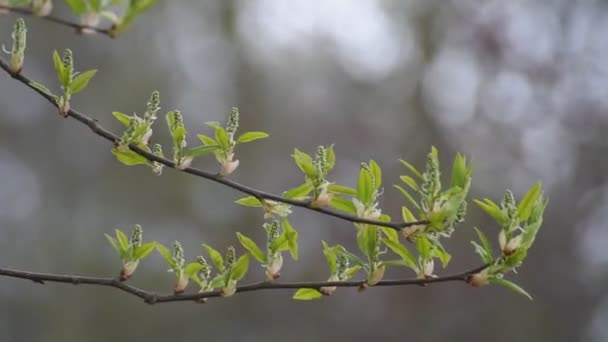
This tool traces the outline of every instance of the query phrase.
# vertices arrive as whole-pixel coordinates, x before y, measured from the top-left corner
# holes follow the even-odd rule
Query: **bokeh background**
[[[346,288],[319,302],[291,302],[292,291],[253,292],[200,305],[185,303],[151,306],[113,289],[55,284],[40,285],[10,278],[0,279],[0,340],[5,341],[367,341],[608,341],[608,210],[608,145],[605,138],[608,119],[608,2],[596,0],[545,0],[541,1],[463,0],[182,0],[161,2],[120,39],[76,35],[69,29],[27,17],[29,32],[25,74],[48,85],[55,85],[51,54],[54,49],[72,48],[78,70],[97,68],[99,72],[88,89],[74,99],[74,107],[89,114],[117,133],[121,128],[110,112],[143,113],[150,91],[160,89],[163,110],[181,109],[190,133],[209,132],[203,122],[224,119],[233,105],[241,107],[242,130],[266,130],[272,138],[240,147],[241,164],[233,179],[277,194],[303,180],[290,155],[295,147],[312,153],[318,144],[334,144],[339,162],[330,179],[354,185],[359,163],[374,158],[384,169],[386,186],[382,199],[383,211],[396,216],[403,201],[391,186],[404,171],[397,160],[402,157],[421,167],[431,145],[437,146],[446,167],[458,150],[475,160],[473,196],[499,199],[507,188],[520,195],[537,180],[542,180],[550,199],[545,224],[526,263],[513,278],[535,296],[532,302],[501,287],[475,289],[456,283],[425,287],[374,288],[361,294]],[[201,242],[221,248],[237,243],[236,230],[263,241],[261,213],[232,204],[241,194],[213,183],[168,170],[159,178],[144,167],[128,168],[114,161],[109,144],[73,120],[62,120],[47,102],[4,74],[0,79],[0,264],[5,267],[48,272],[108,276],[117,274],[120,262],[103,236],[118,227],[129,231],[136,222],[143,225],[146,239],[163,242],[181,241],[190,260],[202,253]],[[327,267],[321,252],[320,239],[356,248],[353,227],[347,222],[296,209],[292,219],[301,236],[301,261],[287,261],[283,273],[284,280],[326,279]],[[498,228],[474,206],[447,246],[455,258],[443,275],[470,268],[480,263],[469,242],[474,236],[472,226],[479,226],[495,238]],[[156,254],[141,264],[132,284],[168,293],[174,281],[162,259]],[[8,45],[15,15],[0,16],[0,39]],[[163,120],[159,120],[155,140],[168,143]],[[253,267],[246,278],[252,282],[263,277],[263,270]],[[212,157],[195,164],[210,171],[217,168]],[[60,2],[55,15],[72,16]],[[395,271],[390,277],[412,276],[405,271]]]

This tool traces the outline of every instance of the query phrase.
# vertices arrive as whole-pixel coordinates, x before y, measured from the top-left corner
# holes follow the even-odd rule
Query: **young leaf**
[[[373,193],[374,191],[371,174],[365,169],[361,168],[358,179],[357,184],[357,197],[363,204],[368,205],[372,200]]]
[[[114,154],[118,161],[125,165],[130,166],[145,164],[147,163],[147,159],[144,157],[131,150],[121,151],[115,148],[112,149],[112,154]]]
[[[216,250],[210,246],[206,244],[203,244],[203,246],[207,251],[212,261],[220,273],[224,271],[224,261],[222,255]]]
[[[323,252],[326,257],[331,273],[334,274],[336,271],[337,256],[338,248],[334,246],[333,247],[329,247],[325,241],[322,241],[323,248]]]
[[[380,189],[382,180],[382,174],[380,166],[373,160],[370,160],[369,166],[370,166],[371,175],[373,176],[375,184],[375,188],[376,190]]]
[[[197,136],[202,143],[206,146],[214,146],[218,145],[218,142],[212,138],[204,134],[198,134]]]
[[[382,240],[388,248],[389,247],[391,250],[402,258],[406,266],[412,269],[417,270],[417,262],[415,256],[403,245],[397,241],[386,239]]]
[[[489,215],[495,219],[498,223],[502,225],[506,220],[505,216],[502,212],[499,206],[492,201],[486,198],[483,202],[479,200],[474,200],[475,203],[483,210]]]
[[[343,186],[335,184],[330,184],[328,187],[328,191],[331,193],[348,195],[355,196],[357,195],[357,191],[351,187]]]
[[[71,85],[71,90],[72,94],[74,94],[78,93],[84,89],[95,74],[96,74],[97,70],[93,69],[94,70],[89,70],[80,74],[76,75]]]
[[[542,192],[542,187],[540,182],[537,182],[524,196],[520,202],[517,209],[519,218],[521,221],[525,221],[529,218],[533,208]]]
[[[293,294],[293,299],[298,300],[312,300],[321,298],[323,295],[317,290],[315,289],[303,288],[302,289],[298,289],[294,295]]]
[[[235,201],[235,203],[245,206],[250,207],[262,207],[263,203],[257,198],[253,196],[248,196]]]
[[[334,196],[331,200],[330,203],[330,207],[334,208],[334,209],[348,213],[352,215],[356,215],[357,211],[357,210],[355,206],[351,200],[348,200],[338,196]]]
[[[487,252],[490,257],[490,262],[492,258],[493,253],[491,245],[485,234],[480,230],[476,227],[473,228],[476,232],[482,247]]]
[[[431,258],[432,257],[431,252],[431,247],[432,247],[429,241],[426,237],[427,236],[418,236],[415,241],[416,247],[423,259],[427,260]]]
[[[406,175],[402,175],[401,177],[400,175],[400,179],[409,186],[412,190],[417,191],[418,191],[418,186],[415,180],[411,177]]]
[[[167,248],[161,244],[156,244],[156,248],[159,253],[164,258],[171,269],[175,268],[175,262],[173,259],[171,251]]]
[[[467,182],[472,172],[472,167],[466,165],[466,158],[462,154],[458,153],[455,158],[452,170],[451,181],[451,185],[452,187],[456,186],[461,188],[465,188]]]
[[[133,259],[138,260],[143,259],[152,252],[155,248],[157,244],[156,242],[150,242],[141,245],[136,248],[135,249],[133,253]]]
[[[213,146],[198,146],[187,150],[186,155],[192,157],[197,157],[209,154],[215,152],[219,147],[220,146],[215,146],[211,145]]]
[[[421,210],[419,205],[418,204],[410,194],[402,187],[398,185],[393,185],[396,189],[400,191],[403,196],[408,200],[413,207],[419,210]]]
[[[56,70],[58,79],[63,86],[64,82],[66,71],[61,58],[58,52],[55,50],[53,53],[53,59],[55,70]]]
[[[88,11],[86,10],[88,9],[87,4],[84,0],[66,0],[67,5],[71,8],[74,13],[79,15],[83,14]]]
[[[116,232],[116,236],[120,246],[123,251],[128,249],[130,245],[129,239],[121,230],[117,229],[114,231]]]
[[[117,240],[109,235],[108,234],[104,234],[107,239],[115,250],[120,256],[122,254],[122,250]]]
[[[533,299],[531,295],[518,285],[508,280],[494,277],[490,279],[490,283],[502,286],[507,288],[513,291],[526,297],[530,300],[532,300]]]
[[[112,112],[112,114],[119,122],[128,127],[130,123],[131,117],[127,115],[120,112]]]
[[[474,247],[476,252],[481,258],[485,263],[489,264],[493,262],[493,257],[492,255],[488,253],[488,251],[484,249],[484,247],[480,245],[476,242],[475,241],[471,241],[471,243]]]
[[[378,242],[377,227],[372,225],[366,225],[361,229],[360,229],[357,235],[357,242],[360,249],[368,258],[372,259],[375,257],[376,249]]]
[[[295,161],[298,166],[306,176],[310,178],[314,178],[317,174],[317,170],[313,163],[312,158],[307,154],[298,150],[299,149],[294,149],[294,154],[292,155]]]
[[[217,141],[219,145],[224,151],[229,149],[230,145],[230,139],[225,129],[221,127],[215,129],[215,136]]]
[[[183,272],[188,278],[193,278],[203,267],[204,266],[197,262],[191,262],[184,267]]]
[[[399,235],[397,231],[397,230],[391,228],[379,226],[377,227],[383,232],[387,239],[394,241],[399,241]]]
[[[230,279],[237,281],[241,280],[245,275],[247,272],[249,265],[249,254],[245,254],[240,257],[239,257],[230,274]]]
[[[50,97],[54,98],[56,101],[57,97],[57,96],[52,93],[50,89],[49,89],[44,85],[35,81],[30,81],[30,86]]]
[[[297,260],[298,260],[298,245],[297,241],[298,233],[291,225],[287,219],[283,219],[282,224],[283,229],[287,240],[288,242],[289,249],[292,259]]]
[[[313,190],[313,186],[309,183],[307,182],[297,187],[291,189],[284,193],[283,197],[290,199],[299,199],[307,197],[312,190]]]
[[[416,221],[416,217],[413,214],[407,207],[403,206],[402,209],[402,216],[404,221],[407,222],[412,222]]]
[[[339,245],[336,246],[336,247],[339,252],[340,253],[345,256],[352,262],[359,266],[364,267],[365,265],[365,263],[359,258],[355,255],[347,251],[343,246]]]
[[[423,179],[422,174],[412,165],[404,160],[400,160],[400,161],[412,174],[421,179]]]
[[[240,233],[241,232],[237,232],[237,236],[240,242],[247,251],[249,251],[254,258],[261,263],[266,263],[266,257],[264,253],[257,245],[254,241]]]
[[[253,132],[248,132],[244,133],[238,137],[237,142],[238,143],[245,143],[260,139],[267,138],[269,135],[267,133],[258,131],[251,131]]]
[[[335,154],[334,150],[333,145],[330,145],[326,150],[328,168],[328,172],[330,171],[334,168],[335,164]]]

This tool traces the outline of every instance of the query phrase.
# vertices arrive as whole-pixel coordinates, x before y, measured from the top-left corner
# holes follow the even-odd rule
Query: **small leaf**
[[[359,265],[354,265],[356,266],[351,267],[346,270],[346,279],[349,279],[355,276],[357,272],[363,268]]]
[[[526,297],[530,300],[532,300],[533,299],[531,295],[521,287],[515,283],[505,279],[502,279],[494,277],[489,280],[491,284],[494,284],[499,285],[507,288],[513,291]]]
[[[117,240],[111,236],[107,234],[104,234],[107,239],[119,255],[123,254],[119,244]]]
[[[536,182],[533,186],[524,196],[520,202],[517,208],[519,219],[522,221],[527,221],[530,216],[533,208],[542,192],[542,187],[540,182]]]
[[[373,160],[370,160],[369,166],[370,166],[371,175],[373,176],[376,188],[375,187],[376,190],[380,189],[382,182],[382,174],[380,166]]]
[[[203,267],[204,266],[197,262],[193,262],[186,265],[183,270],[184,275],[189,278],[193,278]]]
[[[75,76],[73,81],[71,85],[70,84],[72,94],[75,94],[80,92],[85,89],[89,82],[96,73],[98,71],[94,69],[93,70],[89,70]]]
[[[413,214],[407,207],[403,206],[402,209],[402,215],[404,222],[413,222],[418,220],[416,218]]]
[[[293,260],[298,260],[298,242],[297,244],[298,233],[292,226],[287,219],[283,219],[282,224],[283,229],[288,243],[290,253]]]
[[[479,200],[474,200],[475,203],[483,210],[489,215],[492,217],[501,225],[506,221],[505,215],[504,215],[501,210],[499,206],[492,201],[486,198],[483,202]]]
[[[485,234],[480,230],[476,227],[474,227],[474,231],[475,230],[483,248],[487,253],[490,257],[490,261],[492,261],[492,257],[493,253],[491,245]]]
[[[329,206],[330,204],[330,207],[340,211],[345,212],[352,215],[356,215],[357,211],[355,206],[351,200],[348,200],[338,196],[334,196],[331,200]]]
[[[302,199],[306,198],[313,189],[313,186],[309,183],[307,182],[297,187],[291,189],[284,193],[283,197],[290,199]]]
[[[310,178],[314,178],[317,174],[317,170],[313,163],[312,158],[307,154],[296,149],[294,151],[293,157],[295,161],[298,166],[306,176]]]
[[[252,132],[248,132],[244,133],[238,137],[237,142],[238,143],[245,143],[260,139],[267,138],[269,135],[267,133],[259,131],[250,131]]]
[[[119,122],[128,127],[130,123],[131,117],[127,115],[120,112],[112,112],[112,114]]]
[[[330,145],[326,150],[328,168],[328,172],[330,171],[334,168],[335,164],[335,154],[334,150],[333,145]]]
[[[83,0],[66,0],[67,5],[71,8],[74,13],[78,15],[84,14],[88,10],[87,5],[85,1]]]
[[[62,59],[56,49],[53,53],[53,60],[55,69],[57,73],[58,80],[59,80],[61,84],[65,86],[64,81],[66,72]]]
[[[254,241],[239,232],[237,232],[237,236],[240,242],[247,251],[249,251],[254,258],[261,263],[266,263],[266,257],[264,253],[257,245]]]
[[[407,267],[416,270],[417,268],[417,262],[415,256],[403,245],[397,241],[390,240],[385,238],[383,241],[387,247],[388,247],[395,253],[401,257]]]
[[[302,289],[298,289],[294,295],[293,294],[293,299],[298,300],[314,300],[323,297],[323,295],[317,290],[315,289],[303,288]]]
[[[188,149],[186,152],[186,156],[193,157],[197,157],[209,154],[219,149],[219,146],[215,145],[216,146],[211,145],[213,146],[200,146]]]
[[[336,273],[337,254],[338,250],[337,246],[329,247],[325,241],[322,241],[323,248],[323,252],[326,257],[331,273],[332,274]]]
[[[156,242],[151,242],[143,244],[140,246],[136,247],[133,253],[133,259],[136,260],[144,259],[147,256],[154,250],[157,244]]]
[[[217,141],[210,137],[204,134],[198,134],[197,136],[200,140],[205,146],[214,146],[219,145]]]
[[[421,235],[416,238],[415,244],[418,251],[422,257],[423,259],[427,260],[431,258],[432,257],[431,252],[431,247],[432,247],[429,241],[425,236]]]
[[[170,267],[172,269],[176,267],[175,262],[173,259],[171,251],[167,248],[161,244],[156,244],[156,248],[159,253],[165,260]]]
[[[249,254],[245,254],[238,258],[238,259],[236,263],[232,269],[230,275],[230,279],[237,281],[241,280],[244,277],[248,270],[249,266]]]
[[[331,193],[348,195],[355,196],[357,195],[357,191],[351,187],[343,186],[335,184],[330,184],[328,187],[328,191]]]
[[[379,226],[377,227],[383,232],[387,239],[394,241],[399,241],[399,235],[397,230],[391,228]]]
[[[435,257],[439,258],[442,263],[442,267],[445,268],[449,263],[451,259],[451,256],[440,244],[436,244],[434,250],[433,248],[433,253]]]
[[[493,256],[489,254],[487,250],[485,250],[483,246],[479,245],[476,241],[471,241],[471,243],[474,247],[476,252],[481,258],[485,263],[489,264],[493,262]]]
[[[124,251],[128,249],[130,245],[129,239],[121,230],[117,229],[115,230],[117,239],[122,250]]]
[[[422,174],[413,166],[409,163],[404,160],[400,160],[400,161],[412,174],[421,179],[423,179]]]
[[[37,90],[51,97],[56,99],[56,97],[47,87],[42,84],[35,81],[31,81],[29,82],[30,86],[31,86]]]
[[[206,125],[214,129],[215,130],[220,129],[224,129],[218,121],[210,121],[205,123]]]
[[[419,205],[418,204],[410,194],[402,187],[398,185],[394,185],[395,188],[400,191],[403,196],[408,200],[413,207],[419,210],[421,210]]]
[[[145,164],[147,163],[147,159],[144,157],[131,150],[120,151],[113,147],[112,152],[116,157],[118,161],[125,165],[130,166]]]
[[[263,203],[257,198],[253,196],[248,196],[246,197],[241,198],[238,200],[234,202],[236,203],[244,206],[251,207],[262,207]]]
[[[404,175],[403,175],[399,177],[401,178],[400,179],[409,186],[412,190],[417,191],[418,191],[418,186],[416,182],[412,177]]]
[[[451,181],[451,186],[454,187],[456,186],[464,189],[472,173],[472,167],[466,165],[466,158],[462,154],[458,153],[455,158],[452,170]]]
[[[219,271],[219,272],[223,272],[224,270],[224,261],[222,255],[216,250],[210,246],[206,244],[203,244],[203,246],[207,251],[209,255],[209,256],[216,267]]]
[[[229,149],[230,145],[230,139],[227,133],[224,128],[220,127],[215,129],[215,136],[218,143],[221,148],[225,151]]]
[[[375,189],[373,188],[372,179],[372,175],[365,169],[361,167],[359,174],[357,185],[357,197],[364,205],[369,205],[372,200],[373,193]]]
[[[372,225],[364,225],[363,228],[358,231],[357,236],[357,241],[359,248],[368,258],[372,259],[375,257],[376,247],[378,243],[377,227]]]

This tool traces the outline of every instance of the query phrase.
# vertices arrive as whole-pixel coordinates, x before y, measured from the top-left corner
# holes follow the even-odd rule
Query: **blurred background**
[[[182,0],[161,2],[138,20],[127,34],[115,40],[102,36],[77,36],[70,29],[26,17],[29,30],[25,74],[57,90],[51,57],[52,50],[73,49],[77,70],[100,69],[89,87],[75,98],[73,105],[117,133],[122,129],[110,112],[143,113],[150,92],[159,89],[163,111],[178,109],[184,114],[191,146],[196,144],[195,133],[210,133],[204,122],[224,119],[233,105],[241,108],[241,130],[267,130],[272,138],[242,146],[238,151],[241,164],[233,179],[277,194],[303,181],[290,155],[295,147],[312,153],[318,144],[335,144],[338,163],[330,179],[354,186],[359,163],[373,158],[383,167],[386,187],[382,199],[383,211],[397,217],[404,200],[391,186],[405,170],[397,161],[401,157],[422,168],[431,145],[437,146],[446,168],[458,150],[473,159],[475,167],[471,197],[499,200],[507,188],[520,195],[537,180],[543,181],[550,203],[538,240],[519,273],[510,277],[533,294],[534,302],[500,287],[472,288],[458,282],[426,287],[371,288],[363,293],[341,288],[331,297],[315,302],[292,302],[292,291],[253,292],[202,304],[180,303],[153,306],[113,289],[49,283],[45,286],[9,278],[0,278],[0,340],[5,341],[286,341],[593,341],[608,341],[608,205],[608,142],[608,2],[597,0],[502,1],[498,0]],[[0,77],[0,266],[34,271],[105,276],[117,275],[120,262],[102,234],[143,224],[144,238],[168,244],[180,240],[190,261],[202,253],[201,242],[221,248],[237,243],[236,230],[263,241],[261,213],[232,203],[243,195],[220,185],[168,170],[159,178],[146,167],[126,167],[113,160],[109,144],[75,121],[61,119],[45,100],[6,75]],[[347,222],[296,209],[291,220],[300,233],[300,262],[287,260],[282,275],[284,281],[327,279],[328,273],[319,242],[340,243],[356,251],[354,228]],[[476,225],[495,238],[499,228],[471,204],[468,218],[446,245],[454,260],[440,275],[472,268],[480,263],[470,244]],[[170,292],[174,278],[157,254],[142,262],[131,283],[147,289]],[[0,16],[0,40],[8,47],[15,15]],[[170,145],[163,118],[155,130],[155,139]],[[215,172],[217,164],[211,156],[198,161],[195,166]],[[262,280],[264,270],[252,267],[246,281]],[[74,19],[61,2],[54,14]],[[386,277],[413,277],[411,272],[395,270]]]

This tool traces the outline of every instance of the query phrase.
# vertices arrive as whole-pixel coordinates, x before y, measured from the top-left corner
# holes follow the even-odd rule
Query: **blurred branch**
[[[315,207],[308,201],[302,201],[285,198],[281,196],[261,191],[227,179],[216,173],[209,172],[194,168],[189,167],[180,171],[182,171],[195,176],[216,182],[260,199],[275,201],[307,209],[355,223],[360,223],[369,224],[391,228],[397,230],[412,226],[428,224],[428,221],[417,221],[407,222],[403,221],[389,222],[367,219],[323,208]],[[97,135],[117,145],[121,138],[100,125],[97,120],[75,110],[71,109],[66,113],[66,117],[71,117],[76,120],[87,126]],[[22,73],[12,74],[7,63],[0,59],[0,67],[15,79],[19,81],[35,91],[56,107],[59,109],[57,102],[52,96],[37,88],[32,80],[26,77]],[[169,168],[176,169],[175,163],[168,159],[157,156],[132,144],[128,147],[136,153],[150,161],[161,163]]]
[[[32,9],[16,7],[4,5],[0,5],[0,12],[3,10],[12,13],[24,15],[32,17],[37,17],[50,22],[75,29],[77,33],[81,33],[85,30],[91,31],[100,34],[105,35],[112,38],[111,29],[106,29],[84,24],[74,22],[64,19],[50,15],[42,16],[36,15]]]
[[[53,274],[22,271],[4,268],[0,268],[0,276],[24,279],[43,284],[47,282],[66,283],[76,285],[83,284],[110,287],[116,288],[142,299],[149,304],[183,301],[202,301],[206,298],[221,297],[222,291],[218,290],[200,293],[186,294],[160,294],[144,290],[125,283],[116,278],[108,278]],[[355,287],[359,288],[367,286],[365,280],[358,281],[337,281],[315,282],[293,282],[289,283],[261,282],[236,287],[236,293],[259,291],[263,290],[294,289],[306,288],[319,290],[324,287]],[[434,278],[385,280],[378,282],[375,286],[399,286],[414,285],[423,286],[434,283],[455,282],[459,281],[468,282],[470,276],[483,270],[489,266],[485,265],[468,271],[452,275]]]

